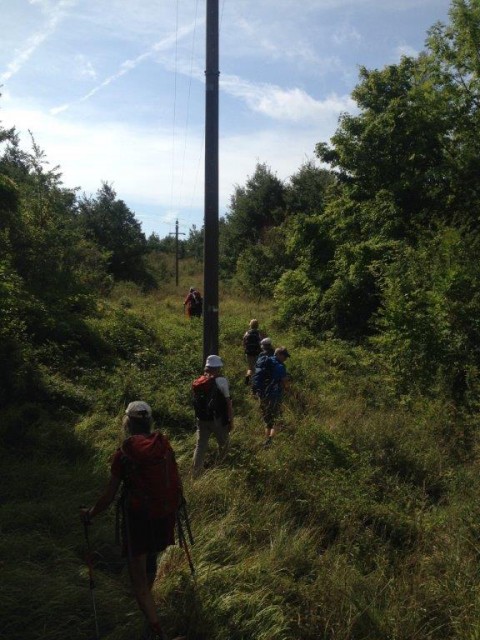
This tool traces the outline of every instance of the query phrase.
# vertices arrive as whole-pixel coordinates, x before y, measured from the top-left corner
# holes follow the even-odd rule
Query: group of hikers
[[[244,351],[247,362],[247,371],[245,377],[245,385],[251,385],[252,392],[259,400],[261,412],[265,426],[265,438],[264,447],[271,445],[281,408],[281,402],[286,388],[287,374],[285,363],[290,354],[286,348],[282,346],[275,349],[270,338],[266,336],[260,331],[258,319],[252,319],[249,324],[249,328],[243,336],[243,343]]]
[[[180,545],[189,553],[178,513],[186,509],[181,479],[173,450],[166,436],[159,431],[153,430],[152,409],[144,400],[136,400],[127,405],[123,421],[125,439],[112,458],[109,483],[92,508],[81,508],[81,517],[87,532],[93,518],[108,508],[120,491],[120,497],[117,503],[121,517],[122,554],[126,558],[132,587],[137,603],[145,618],[146,625],[142,640],[167,640],[167,635],[162,627],[151,591],[156,575],[158,554],[175,543],[175,527]],[[192,475],[195,479],[203,472],[209,437],[213,434],[218,444],[218,459],[223,461],[228,451],[231,432],[234,426],[233,408],[228,379],[222,374],[223,362],[219,355],[212,354],[207,357],[203,373],[192,382],[192,394],[196,423],[196,443],[193,458]],[[260,332],[258,320],[252,319],[243,338],[243,347],[248,367],[244,382],[258,400],[265,428],[264,448],[271,445],[280,412],[287,376],[285,361],[290,355],[284,346],[274,349],[271,339]]]

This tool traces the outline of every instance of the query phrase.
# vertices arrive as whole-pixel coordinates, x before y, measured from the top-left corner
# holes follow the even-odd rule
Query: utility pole
[[[218,307],[219,303],[218,292],[219,252],[218,238],[219,232],[218,216],[219,208],[218,185],[218,138],[219,102],[219,0],[206,0],[206,82],[205,105],[205,182],[204,205],[204,307],[203,330],[203,363],[209,354],[218,354],[218,340],[219,328]]]
[[[176,283],[177,288],[179,284],[179,252],[178,235],[187,235],[184,233],[179,233],[179,225],[178,220],[176,220],[175,229],[175,233],[172,232],[168,235],[175,235],[175,265]]]

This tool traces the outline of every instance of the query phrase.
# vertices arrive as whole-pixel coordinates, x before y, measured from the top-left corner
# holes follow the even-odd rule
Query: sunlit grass
[[[191,380],[202,372],[202,322],[185,318],[182,301],[190,285],[201,287],[201,278],[191,266],[177,289],[171,281],[147,296],[132,284],[119,284],[90,325],[110,347],[75,370],[75,377],[54,369],[44,371],[45,401],[10,410],[0,428],[4,446],[0,512],[2,565],[0,610],[5,638],[90,640],[94,635],[92,604],[84,558],[85,542],[77,508],[94,500],[108,477],[109,456],[122,440],[121,419],[126,403],[141,396],[153,406],[155,420],[171,439],[183,474],[195,542],[191,551],[197,574],[193,580],[183,550],[171,548],[163,555],[154,592],[162,619],[169,632],[197,640],[378,640],[477,639],[480,614],[478,559],[480,537],[475,419],[466,423],[439,400],[417,400],[404,407],[396,404],[382,384],[380,367],[364,349],[332,341],[323,343],[277,329],[270,300],[250,301],[222,286],[220,312],[220,351],[231,386],[236,418],[229,456],[218,465],[215,444],[212,440],[205,473],[194,482],[189,474],[195,439],[190,393]],[[263,427],[257,403],[242,380],[246,368],[240,339],[254,316],[276,345],[285,344],[293,356],[286,362],[291,377],[280,429],[271,450],[262,449]],[[96,582],[95,594],[102,639],[127,640],[140,636],[143,623],[131,596],[126,572],[114,542],[114,511],[97,518],[91,530]]]

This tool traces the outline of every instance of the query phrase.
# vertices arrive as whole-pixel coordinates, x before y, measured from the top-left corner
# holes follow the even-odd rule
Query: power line
[[[176,0],[176,15],[175,38],[175,51],[174,74],[174,99],[173,112],[172,135],[172,165],[171,170],[172,174],[171,179],[171,209],[173,210],[174,179],[175,175],[175,146],[176,112],[177,90],[177,73],[178,51],[178,35],[179,13],[179,0]]]
[[[190,103],[193,72],[193,64],[195,49],[195,41],[197,25],[198,7],[199,0],[196,0],[195,5],[194,27],[193,31],[192,44],[190,63],[190,75],[188,88],[187,105],[184,144],[180,188],[180,198],[183,194],[183,185],[186,153],[190,111]],[[181,201],[179,201],[179,208],[181,208]]]

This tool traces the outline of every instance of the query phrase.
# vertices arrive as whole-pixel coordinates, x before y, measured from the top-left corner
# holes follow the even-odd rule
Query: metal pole
[[[205,170],[204,223],[204,309],[203,332],[203,363],[209,354],[218,354],[218,335],[219,331],[218,314],[218,228],[218,212],[219,208],[218,187],[218,137],[219,101],[219,0],[207,0],[206,7],[207,12],[206,21],[206,72],[205,115]]]
[[[175,227],[175,234],[171,233],[168,235],[175,235],[175,268],[176,284],[177,288],[179,284],[179,243],[178,245],[179,240],[178,235],[185,235],[185,233],[179,233],[179,224],[177,219]]]

